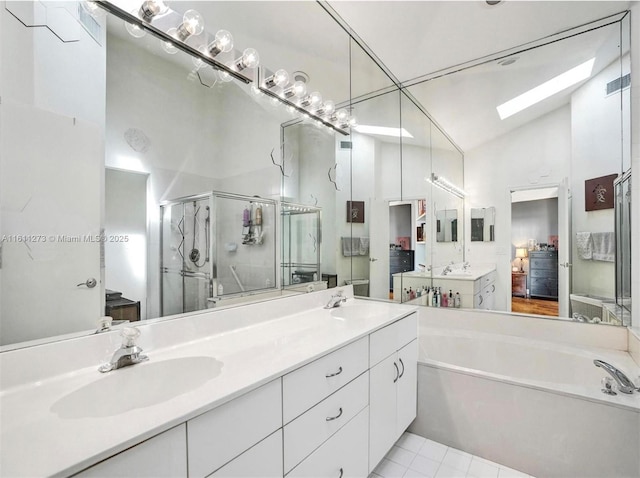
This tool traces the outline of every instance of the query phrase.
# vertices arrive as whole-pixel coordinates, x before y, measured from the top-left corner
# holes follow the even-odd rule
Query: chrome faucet
[[[340,303],[346,302],[347,298],[342,296],[343,292],[340,290],[341,291],[337,291],[335,295],[332,295],[329,301],[325,306],[324,309],[329,309],[338,307],[342,304]]]
[[[592,362],[598,367],[603,368],[606,372],[610,374],[612,378],[616,381],[619,391],[626,394],[631,394],[635,391],[640,391],[640,388],[636,387],[630,379],[621,371],[612,365],[608,363],[597,359]]]
[[[140,336],[140,330],[134,327],[127,327],[122,330],[121,335],[123,339],[121,347],[115,351],[110,361],[100,366],[98,370],[103,373],[139,363],[143,362],[148,360],[148,356],[141,353],[143,349],[135,344],[136,339]]]
[[[452,270],[451,265],[447,265],[444,269],[443,268],[442,275],[446,275],[450,272],[452,272]]]
[[[468,261],[463,263],[463,270],[465,271],[470,267],[470,263]]]

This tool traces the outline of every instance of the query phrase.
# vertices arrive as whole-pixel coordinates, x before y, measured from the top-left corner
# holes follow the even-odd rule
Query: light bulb
[[[188,38],[193,35],[199,35],[204,29],[204,20],[201,14],[195,10],[191,9],[185,12],[183,16],[183,21],[181,25],[177,28],[178,38],[182,41],[184,41]]]
[[[313,109],[317,109],[322,103],[322,97],[320,93],[316,91],[317,92],[313,92],[309,95],[310,101],[310,105]]]
[[[332,100],[328,100],[321,104],[316,111],[316,114],[323,116],[331,116],[335,111],[335,104]]]
[[[145,0],[142,4],[139,10],[139,14],[142,19],[149,22],[155,17],[163,14],[168,11],[168,7],[163,0]]]
[[[146,31],[136,24],[131,23],[127,22],[124,22],[125,27],[129,34],[136,38],[141,38],[145,36],[146,35]],[[136,15],[136,11],[131,11],[132,15]]]
[[[231,82],[233,78],[227,71],[223,70],[218,70],[218,75],[221,81],[226,82]],[[226,66],[230,68],[234,68],[232,64],[227,64]]]
[[[178,50],[171,41],[163,41],[161,46],[165,52],[169,54],[173,54],[177,53]],[[167,34],[173,37],[175,37],[177,33],[177,32],[176,28],[172,28],[167,31]]]
[[[357,125],[357,120],[355,117],[351,116],[352,117],[349,117],[347,122],[349,127],[351,128],[355,128]]]
[[[284,90],[283,90],[282,94],[285,98],[289,98],[293,96],[300,97],[304,96],[306,92],[306,86],[304,82],[300,81],[296,81],[292,86]]]
[[[272,88],[276,86],[283,87],[287,85],[289,81],[289,76],[287,72],[282,69],[278,69],[273,75],[269,77],[264,80],[264,86],[268,88]]]
[[[226,52],[230,51],[233,47],[233,38],[230,32],[223,30],[219,30],[216,34],[213,42],[209,43],[208,50],[210,56],[213,57],[217,56],[220,52]]]
[[[235,61],[235,66],[238,71],[241,71],[246,68],[254,68],[258,66],[259,62],[259,57],[258,52],[252,48],[248,48],[243,51],[242,57]]]

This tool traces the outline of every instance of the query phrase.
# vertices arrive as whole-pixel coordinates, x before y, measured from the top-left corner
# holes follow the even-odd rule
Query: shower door
[[[201,310],[208,308],[208,299],[214,296],[212,282],[214,262],[212,258],[212,217],[213,211],[211,195],[203,195],[190,198],[161,206],[161,315],[165,316]]]

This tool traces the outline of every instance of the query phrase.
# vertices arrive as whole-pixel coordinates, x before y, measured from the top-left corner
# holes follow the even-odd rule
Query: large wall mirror
[[[408,82],[407,89],[439,123],[464,152],[464,203],[458,205],[458,218],[464,222],[464,230],[459,230],[459,242],[464,248],[464,260],[473,267],[477,263],[493,263],[496,267],[495,291],[490,309],[512,311],[512,268],[519,269],[521,259],[516,257],[516,249],[525,249],[528,253],[522,261],[527,280],[526,295],[556,301],[556,317],[573,318],[580,321],[625,325],[629,323],[628,303],[616,305],[614,235],[616,230],[613,200],[606,208],[592,207],[598,192],[613,199],[613,181],[630,169],[629,15],[624,13],[533,44],[525,50],[503,52],[495,56]],[[582,76],[573,80],[572,85],[528,107],[507,112],[508,101],[544,82],[567,72],[581,70]],[[531,203],[556,198],[550,214],[534,216],[549,223],[542,225],[530,224],[526,231],[513,223],[512,192],[527,195]],[[540,277],[539,262],[545,254],[558,272],[552,277]],[[490,214],[497,232],[493,241],[490,229],[478,226],[480,218],[486,223],[487,204],[494,207]],[[447,198],[438,198],[434,187],[436,214],[445,215],[456,207],[441,203]],[[543,292],[537,286],[541,279],[554,287]],[[596,256],[584,251],[584,240],[589,248],[598,249]],[[435,240],[438,248],[457,243]],[[593,304],[599,308],[597,314],[584,312]],[[448,258],[445,251],[434,250],[434,256]],[[628,256],[623,267],[629,268]]]

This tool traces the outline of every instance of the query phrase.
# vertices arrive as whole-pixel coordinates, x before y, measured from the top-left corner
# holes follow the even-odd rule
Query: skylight
[[[365,134],[370,134],[386,136],[399,137],[414,138],[406,129],[402,128],[385,127],[377,126],[362,125],[358,125],[354,128],[357,132]]]
[[[498,106],[497,110],[501,120],[505,119],[577,83],[590,77],[595,60],[595,57],[561,74],[522,94]]]

